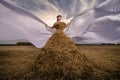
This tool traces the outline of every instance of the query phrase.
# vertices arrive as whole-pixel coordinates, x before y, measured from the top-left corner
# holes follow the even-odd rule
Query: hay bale
[[[53,80],[57,79],[59,80],[63,80],[68,79],[66,80],[84,79],[89,78],[93,75],[90,75],[93,73],[92,66],[87,59],[85,55],[80,52],[72,40],[65,35],[62,30],[57,30],[53,35],[48,41],[47,43],[40,53],[35,63],[34,67],[34,71],[36,76],[39,77],[40,80]]]

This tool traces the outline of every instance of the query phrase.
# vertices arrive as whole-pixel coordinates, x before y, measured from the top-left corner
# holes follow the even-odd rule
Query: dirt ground
[[[16,77],[16,80],[19,80],[19,77],[21,77],[25,75],[27,73],[31,71],[29,70],[33,64],[36,59],[38,55],[41,50],[42,49],[38,49],[31,45],[19,45],[17,46],[0,46],[0,80],[6,80],[10,77]],[[113,77],[113,80],[119,80],[120,76],[120,45],[77,45],[80,51],[84,53],[87,56],[91,63],[92,64],[97,68],[106,72],[112,77]]]

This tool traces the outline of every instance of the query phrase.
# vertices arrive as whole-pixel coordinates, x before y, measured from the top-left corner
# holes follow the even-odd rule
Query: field
[[[13,78],[13,77],[17,79],[15,80],[22,80],[18,78],[25,76],[23,75],[26,75],[29,71],[30,73],[30,69],[36,59],[38,55],[41,50],[42,49],[38,49],[31,45],[18,45],[14,46],[0,46],[0,80],[7,80],[7,79],[9,80],[9,78]],[[113,80],[119,80],[120,76],[120,45],[77,45],[77,46],[81,52],[83,52],[87,57],[94,66],[95,64],[95,67],[101,70],[106,72],[111,76]],[[14,79],[10,79],[12,80]]]

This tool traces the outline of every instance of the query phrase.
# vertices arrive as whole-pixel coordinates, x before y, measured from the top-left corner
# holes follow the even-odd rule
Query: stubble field
[[[17,80],[21,80],[21,76],[22,77],[31,71],[30,70],[30,69],[39,54],[41,50],[42,49],[38,49],[31,45],[18,45],[14,46],[0,46],[0,80],[5,80],[9,79],[14,80],[12,78],[15,78]],[[77,46],[81,52],[85,54],[91,63],[91,64],[96,65],[94,66],[100,70],[107,72],[109,76],[110,75],[111,76],[113,80],[119,80],[120,76],[120,45],[77,45]]]

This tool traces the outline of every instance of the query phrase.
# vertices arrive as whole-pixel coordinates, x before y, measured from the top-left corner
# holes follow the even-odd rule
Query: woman
[[[63,80],[68,79],[66,80],[85,79],[90,78],[93,71],[92,72],[92,67],[89,63],[86,57],[80,52],[76,46],[73,41],[64,34],[63,29],[67,26],[66,23],[62,22],[61,23],[62,16],[60,15],[57,16],[57,22],[52,26],[54,27],[48,27],[50,26],[46,25],[47,28],[51,28],[51,29],[55,28],[56,30],[56,31],[50,38],[47,42],[46,44],[40,53],[38,58],[37,59],[35,63],[34,70],[35,68],[35,75],[39,76],[40,79],[50,80],[62,79]]]

